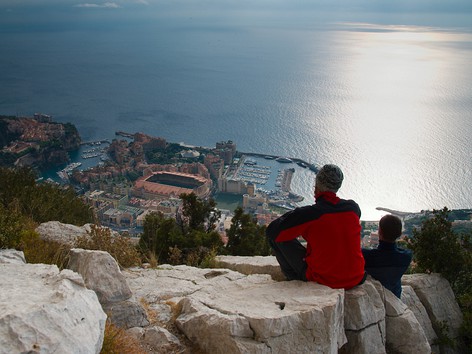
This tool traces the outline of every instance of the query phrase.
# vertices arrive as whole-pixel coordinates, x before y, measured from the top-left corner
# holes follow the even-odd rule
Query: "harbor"
[[[306,197],[311,197],[311,193],[305,196],[307,183],[312,184],[315,176],[314,171],[306,166],[301,166],[299,162],[307,163],[298,159],[291,159],[285,158],[281,161],[277,156],[273,156],[260,154],[243,154],[239,159],[235,159],[234,164],[235,166],[227,176],[228,179],[250,183],[255,185],[257,193],[266,197],[270,204],[276,205],[288,209],[292,209],[300,205],[299,203],[310,201]]]
[[[108,159],[107,150],[111,142],[107,138],[98,140],[82,142],[78,150],[69,153],[70,157],[69,164],[65,165],[45,171],[41,177],[46,180],[52,181],[57,183],[68,184],[70,176],[74,170],[85,170],[96,166],[103,165]]]

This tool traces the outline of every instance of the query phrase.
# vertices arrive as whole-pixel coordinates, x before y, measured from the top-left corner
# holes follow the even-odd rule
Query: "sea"
[[[357,201],[361,208],[363,220],[377,220],[383,213],[377,207],[412,212],[446,207],[453,209],[472,207],[472,26],[454,27],[454,21],[434,26],[411,17],[351,14],[329,16],[305,3],[293,9],[288,2],[276,1],[276,7],[267,2],[201,1],[180,0],[176,2],[114,2],[91,4],[51,2],[50,7],[11,7],[9,12],[0,6],[0,115],[32,116],[36,112],[52,115],[55,121],[75,123],[83,140],[114,139],[116,131],[140,132],[191,145],[214,147],[217,141],[233,140],[240,151],[299,158],[319,166],[333,162],[343,169],[345,177],[339,196]],[[304,204],[313,203],[314,174],[297,166],[291,189],[305,197]]]

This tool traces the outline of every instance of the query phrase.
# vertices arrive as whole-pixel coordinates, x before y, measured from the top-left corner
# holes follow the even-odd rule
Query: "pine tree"
[[[267,242],[265,235],[265,227],[259,226],[252,216],[243,212],[243,208],[239,207],[235,211],[235,215],[233,216],[232,223],[229,230],[227,230],[228,242],[226,248],[227,253],[231,255],[248,256],[253,256],[258,255],[265,256],[270,254],[270,247]]]

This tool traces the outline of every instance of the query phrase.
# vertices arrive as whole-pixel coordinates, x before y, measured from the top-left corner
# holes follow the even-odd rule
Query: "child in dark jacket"
[[[361,249],[365,260],[365,269],[367,273],[380,282],[385,288],[389,290],[399,298],[401,297],[401,278],[408,268],[412,259],[412,254],[411,250],[402,249],[396,245],[396,240],[401,236],[402,228],[402,223],[400,219],[393,215],[386,215],[379,221],[379,244],[377,249]]]

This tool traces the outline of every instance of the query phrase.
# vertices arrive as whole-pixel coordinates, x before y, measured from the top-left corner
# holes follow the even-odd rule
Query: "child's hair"
[[[402,224],[401,220],[397,216],[391,215],[386,215],[381,218],[379,225],[379,233],[381,233],[384,240],[390,242],[395,242],[397,238],[401,236],[402,230]]]

